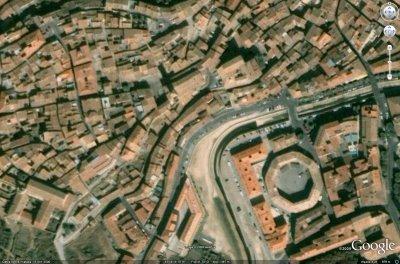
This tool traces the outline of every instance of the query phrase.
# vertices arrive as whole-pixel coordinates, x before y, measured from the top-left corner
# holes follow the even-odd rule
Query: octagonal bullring
[[[322,182],[319,167],[314,161],[300,152],[296,151],[291,151],[277,156],[271,161],[265,176],[265,181],[268,193],[273,204],[277,207],[285,211],[292,213],[297,213],[312,208],[318,201],[320,199],[322,187]]]

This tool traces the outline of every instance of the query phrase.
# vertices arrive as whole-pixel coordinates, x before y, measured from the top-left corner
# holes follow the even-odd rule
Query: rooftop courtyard
[[[320,196],[320,190],[322,186],[322,182],[319,167],[312,159],[297,151],[291,151],[277,156],[270,163],[265,176],[265,180],[268,192],[272,201],[275,205],[283,210],[290,212],[298,212],[309,209],[317,203]]]
[[[310,172],[302,163],[296,162],[291,162],[281,167],[277,180],[276,186],[277,186],[279,194],[288,200],[294,203],[305,199],[309,196],[313,183]]]

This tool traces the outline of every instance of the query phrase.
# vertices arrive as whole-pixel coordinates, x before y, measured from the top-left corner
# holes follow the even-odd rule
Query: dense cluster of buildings
[[[375,40],[382,35],[379,14],[379,1],[340,1],[321,1],[305,1],[257,0],[207,1],[187,0],[175,5],[157,6],[147,1],[115,0],[97,0],[49,1],[45,4],[27,0],[0,0],[0,217],[56,233],[59,241],[71,242],[91,223],[103,221],[116,246],[128,252],[130,257],[154,258],[176,254],[184,255],[207,216],[189,176],[181,190],[174,189],[180,175],[181,150],[189,143],[191,136],[220,113],[231,107],[238,108],[277,97],[286,87],[293,98],[312,98],[350,82],[366,78],[367,74],[359,60],[343,40],[342,32],[370,60],[375,74],[386,71],[385,62],[380,59],[386,51],[385,43]],[[320,130],[315,146],[322,167],[330,168],[321,174],[337,218],[360,207],[384,204],[385,187],[381,180],[376,127],[378,117],[376,105],[362,108],[362,115],[324,125]],[[281,155],[281,151],[299,141],[293,133],[271,140],[267,149],[261,144],[233,157],[271,251],[282,251],[290,241],[290,224],[285,212],[275,211],[274,206],[289,208],[296,204],[281,197],[268,174],[264,176],[268,191],[277,199],[268,198],[251,166],[264,160],[270,151],[278,155],[269,173],[284,169],[280,159],[291,161],[304,169],[305,178],[309,174],[312,184],[309,207],[322,206],[317,199],[321,191],[322,179],[315,160],[294,152]],[[341,157],[346,161],[339,167],[333,166],[332,159]],[[341,189],[353,187],[345,200],[340,197]],[[63,230],[62,223],[74,226],[70,233]],[[400,45],[396,39],[393,43],[395,53]],[[314,233],[308,226],[303,232]],[[178,197],[171,208],[168,203]],[[341,9],[336,18],[335,9]]]
[[[386,203],[386,188],[382,180],[379,149],[377,145],[378,137],[378,132],[379,112],[376,105],[362,106],[360,115],[347,118],[341,122],[335,121],[322,126],[315,143],[318,156],[326,170],[323,175],[330,201],[334,203],[333,208],[336,216],[339,217],[354,212],[356,208],[365,206],[382,205]],[[344,159],[342,163],[334,163],[339,158]]]
[[[350,244],[353,240],[370,241],[371,237],[378,236],[377,243],[387,238],[396,243],[400,238],[398,231],[390,216],[376,208],[387,203],[386,185],[383,181],[378,144],[378,135],[379,111],[376,105],[367,104],[360,107],[359,114],[341,117],[333,121],[326,120],[318,127],[313,146],[315,156],[301,147],[302,143],[295,134],[283,133],[267,138],[252,140],[245,146],[241,146],[238,151],[234,147],[231,157],[246,192],[246,198],[250,200],[271,253],[284,252],[292,259],[304,260]],[[375,260],[399,251],[399,247],[382,255],[372,251],[363,251],[361,255],[367,259]],[[297,251],[288,250],[290,244],[297,245]],[[311,237],[317,237],[305,244],[301,242]],[[262,170],[257,169],[260,163],[264,164]],[[264,179],[264,184],[258,179]],[[370,207],[370,212],[364,213]]]
[[[302,248],[300,252],[293,255],[292,258],[296,260],[304,260],[324,253],[336,248],[350,244],[354,241],[358,241],[366,242],[369,236],[373,236],[375,232],[382,232],[381,237],[373,242],[378,243],[382,243],[387,239],[396,245],[390,250],[386,250],[384,253],[377,250],[360,250],[359,254],[363,257],[369,260],[378,260],[392,254],[399,252],[400,248],[398,245],[400,238],[393,222],[387,214],[379,212],[377,213],[365,213],[354,217],[350,220],[346,221],[327,230],[322,237],[313,240],[312,244]]]

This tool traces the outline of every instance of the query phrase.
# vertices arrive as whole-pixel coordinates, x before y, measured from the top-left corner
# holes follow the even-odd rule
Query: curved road
[[[281,97],[271,101],[266,101],[250,106],[245,107],[242,109],[228,109],[220,113],[220,115],[192,135],[183,148],[180,154],[181,158],[179,166],[176,174],[173,192],[177,191],[176,187],[177,187],[180,179],[185,173],[192,161],[193,153],[197,145],[201,145],[201,140],[208,137],[216,129],[226,123],[233,120],[239,121],[243,116],[242,124],[236,124],[239,126],[249,122],[249,118],[254,118],[253,116],[246,118],[248,116],[254,114],[257,116],[266,118],[273,113],[266,110],[269,108],[284,104],[284,99]],[[355,98],[360,99],[360,95],[371,94],[370,90],[365,90],[361,89],[353,92],[353,83],[351,87],[349,84],[349,89],[352,90],[351,96],[341,95],[334,98],[328,98],[322,101],[318,100],[315,108],[313,103],[306,104],[308,107],[302,104],[301,108],[304,112],[312,110],[316,111],[320,111],[327,108],[333,108],[355,99]],[[203,157],[216,157],[215,152],[217,144],[214,143],[211,153],[203,153]],[[216,174],[213,172],[214,168],[209,168],[208,174],[207,176],[215,183]],[[253,251],[250,256],[257,259],[256,255]],[[212,160],[213,158],[208,160],[208,164],[213,164]]]

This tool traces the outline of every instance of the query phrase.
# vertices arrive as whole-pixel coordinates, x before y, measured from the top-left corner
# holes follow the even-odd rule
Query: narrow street
[[[388,195],[387,196],[388,203],[385,207],[392,219],[396,225],[397,231],[400,232],[400,213],[394,203],[391,195],[391,191],[393,178],[394,154],[398,143],[398,139],[392,127],[388,123],[390,116],[390,112],[388,108],[387,100],[384,93],[380,90],[378,86],[378,82],[376,77],[373,73],[371,68],[369,64],[362,55],[355,47],[344,33],[337,23],[338,14],[338,10],[336,10],[336,19],[335,24],[343,39],[350,49],[355,53],[357,57],[363,65],[368,75],[369,81],[372,87],[375,100],[379,108],[381,115],[381,119],[384,126],[385,131],[388,136],[387,165],[387,169],[388,177],[383,179],[385,183],[387,190]],[[341,0],[339,0],[338,9],[340,6]]]

